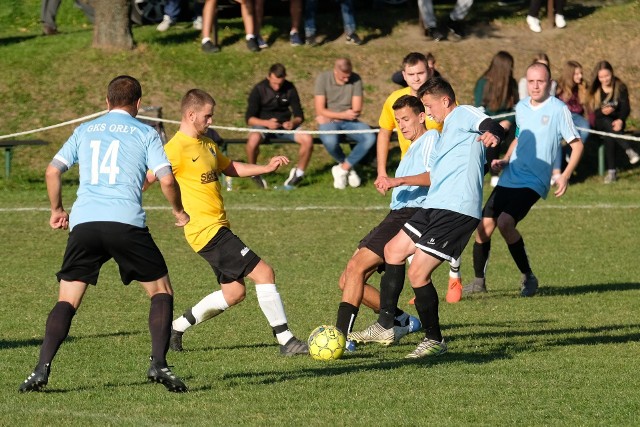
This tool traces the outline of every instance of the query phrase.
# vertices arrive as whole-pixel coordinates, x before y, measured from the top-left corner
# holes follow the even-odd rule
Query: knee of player
[[[515,220],[509,215],[503,214],[498,217],[497,222],[497,226],[501,233],[502,234],[509,234],[515,230],[516,225]]]

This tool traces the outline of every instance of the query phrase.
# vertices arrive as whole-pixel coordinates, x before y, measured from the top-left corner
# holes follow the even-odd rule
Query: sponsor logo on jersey
[[[201,156],[197,156],[197,157],[190,159],[193,161],[191,162],[196,162],[199,158]]]
[[[249,251],[250,250],[249,248],[245,246],[241,251],[241,255],[244,257]]]
[[[207,184],[213,182],[220,180],[219,179],[214,169],[210,171],[201,174],[201,184]]]

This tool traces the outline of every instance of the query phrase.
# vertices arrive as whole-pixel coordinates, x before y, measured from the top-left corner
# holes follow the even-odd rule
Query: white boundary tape
[[[296,130],[288,130],[280,129],[276,130],[260,129],[259,133],[278,133],[283,134],[306,133],[314,135],[331,134],[353,134],[378,133],[379,129],[341,131],[317,131],[300,129]],[[26,131],[5,135],[0,135],[0,140],[20,136],[36,133],[88,120],[104,114],[108,111],[103,109],[103,111],[54,125]],[[640,141],[640,137],[628,135],[603,132],[590,129],[577,127],[577,130],[589,132],[589,133],[634,141]],[[256,131],[256,129],[243,127],[216,126],[211,126],[213,129],[247,133]],[[141,115],[136,118],[146,120],[179,125],[180,121],[159,118]],[[513,115],[515,113],[507,113],[490,117],[495,119],[506,117]]]

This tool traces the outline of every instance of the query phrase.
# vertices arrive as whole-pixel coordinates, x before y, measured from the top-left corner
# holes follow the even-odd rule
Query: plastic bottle
[[[225,185],[226,191],[232,191],[233,188],[232,183],[232,177],[230,176],[225,176]]]

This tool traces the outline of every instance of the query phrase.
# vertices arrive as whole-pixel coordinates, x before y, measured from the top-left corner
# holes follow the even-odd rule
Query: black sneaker
[[[437,28],[436,27],[432,27],[427,29],[426,34],[429,37],[433,40],[437,42],[445,39],[446,38],[444,34]]]
[[[285,180],[284,185],[286,187],[294,187],[298,185],[303,179],[303,176],[300,176],[296,175],[296,169],[298,168],[292,168],[289,174],[289,177]]]
[[[19,392],[41,391],[43,387],[48,384],[48,378],[50,371],[50,364],[45,364],[43,365],[39,365],[35,367],[33,372],[29,376],[19,387]]]
[[[162,384],[166,387],[168,391],[179,393],[188,391],[187,386],[174,374],[172,372],[168,366],[163,367],[156,364],[152,357],[149,358],[151,363],[147,375],[149,381]]]
[[[258,188],[262,189],[266,189],[267,188],[267,184],[265,180],[263,179],[261,175],[255,175],[257,176],[252,176],[251,178]]]
[[[284,345],[280,345],[280,353],[285,356],[291,356],[304,354],[308,354],[309,352],[308,346],[306,342],[301,341],[294,337],[293,337]]]
[[[201,45],[201,48],[204,53],[217,53],[221,50],[219,46],[215,45],[209,40],[208,41]]]
[[[449,32],[449,38],[454,41],[460,40],[466,36],[465,26],[463,21],[454,21],[449,18],[447,25]]]
[[[248,49],[253,52],[259,52],[260,50],[260,48],[257,41],[255,37],[253,37],[251,38],[246,40],[246,44]]]
[[[170,339],[169,346],[171,350],[181,352],[179,351],[183,351],[182,341],[182,337],[184,332],[180,332],[173,329],[172,328]]]
[[[354,32],[349,35],[346,36],[346,40],[347,44],[360,45],[364,44],[363,43],[363,42],[358,35]]]

